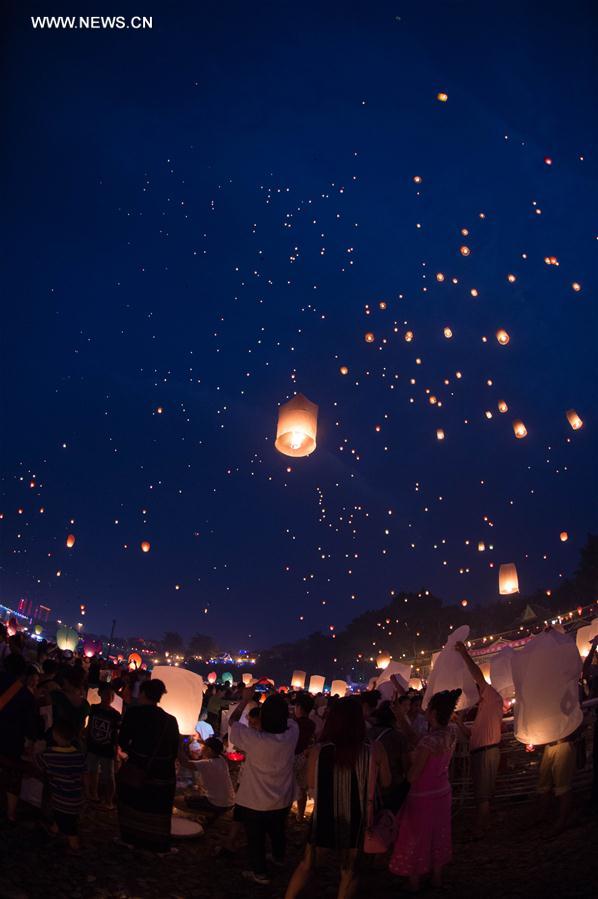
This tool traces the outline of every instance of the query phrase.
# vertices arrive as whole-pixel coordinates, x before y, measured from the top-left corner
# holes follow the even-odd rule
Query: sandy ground
[[[220,860],[213,853],[228,825],[226,818],[210,825],[200,839],[178,843],[179,853],[160,860],[148,854],[119,847],[112,840],[117,834],[116,814],[91,805],[82,819],[82,849],[79,857],[69,857],[59,839],[47,837],[30,814],[17,828],[0,831],[0,899],[77,899],[242,899],[283,897],[290,873],[303,850],[306,830],[290,818],[288,868],[273,870],[271,886],[258,886],[244,881],[240,875],[247,862],[243,848],[236,859]],[[446,871],[446,884],[442,891],[424,890],[423,896],[453,897],[472,896],[488,899],[571,897],[594,897],[598,895],[598,816],[590,817],[584,810],[586,795],[576,795],[576,818],[567,832],[550,840],[551,819],[536,827],[531,804],[507,806],[496,814],[492,831],[480,842],[470,840],[470,812],[457,812],[454,823],[454,862]],[[384,859],[367,860],[357,896],[380,899],[406,894],[401,881],[387,873]],[[306,898],[331,899],[336,895],[336,873],[332,865],[319,873],[305,893]]]

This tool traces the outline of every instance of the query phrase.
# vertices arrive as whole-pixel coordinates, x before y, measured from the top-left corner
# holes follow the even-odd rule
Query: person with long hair
[[[239,703],[230,717],[229,742],[246,753],[246,760],[236,798],[234,820],[243,824],[246,832],[251,869],[241,872],[246,879],[262,884],[270,883],[266,871],[266,837],[270,838],[273,865],[283,866],[286,847],[286,822],[294,794],[294,766],[295,750],[299,735],[299,729],[295,721],[290,720],[287,702],[281,694],[270,695],[261,707],[259,729],[241,724],[240,719],[246,706],[253,696],[253,689],[246,688]]]
[[[128,707],[124,716],[118,739],[119,746],[127,756],[127,760],[121,768],[117,778],[117,792],[118,814],[122,842],[127,845],[146,849],[161,854],[170,851],[172,809],[175,795],[176,779],[175,764],[179,746],[179,732],[176,718],[157,706],[166,691],[164,683],[158,679],[145,681],[141,686],[138,705]]]
[[[380,742],[368,742],[362,704],[356,697],[331,701],[320,744],[311,749],[308,760],[307,783],[314,796],[314,808],[309,839],[305,854],[292,876],[284,899],[294,899],[306,885],[314,869],[327,853],[334,852],[339,855],[341,869],[338,899],[350,899],[357,887],[356,861],[363,844],[367,824],[370,777],[376,777],[378,786],[385,788],[390,785],[391,778],[387,756]]]
[[[397,818],[398,830],[395,844],[389,866],[391,872],[408,878],[410,891],[415,892],[419,890],[422,876],[431,874],[434,886],[441,886],[442,869],[452,858],[451,819],[452,792],[448,775],[449,767],[456,741],[454,730],[448,727],[461,691],[457,690],[438,692],[433,695],[426,711],[430,730],[418,743],[412,755],[407,777],[411,787]]]

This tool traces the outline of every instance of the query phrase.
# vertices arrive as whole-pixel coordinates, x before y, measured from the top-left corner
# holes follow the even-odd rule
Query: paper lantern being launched
[[[309,689],[309,693],[316,694],[324,690],[325,680],[325,676],[313,675],[310,678],[308,691]]]
[[[58,628],[56,635],[56,642],[59,649],[63,651],[75,651],[79,641],[79,635],[77,631],[72,628],[62,626]]]
[[[563,542],[567,542],[568,538],[568,534],[566,531],[562,531],[560,534],[560,541]]]
[[[232,673],[228,672],[224,672],[221,679],[223,684],[227,684],[232,685],[234,681]]]
[[[592,620],[590,624],[577,630],[576,635],[576,642],[577,648],[581,657],[584,658],[589,654],[591,647],[591,642],[594,637],[598,636],[598,617]]]
[[[71,548],[75,545],[76,539],[74,535],[70,533],[67,537],[66,542],[66,546],[67,548]]]
[[[338,679],[332,681],[330,695],[334,696],[338,695],[340,698],[344,698],[347,692],[348,688],[347,684],[344,680]]]
[[[158,666],[153,669],[152,678],[162,680],[168,692],[161,698],[160,705],[162,709],[176,718],[181,735],[189,735],[194,733],[201,709],[205,687],[202,677],[186,669],[172,666]]]
[[[211,684],[215,684],[217,680],[217,673],[215,672],[210,672],[207,676],[208,683]]]
[[[515,690],[513,682],[512,662],[514,650],[509,647],[506,647],[492,657],[490,663],[490,681],[495,690],[506,700],[510,700],[514,698],[515,694]]]
[[[394,692],[394,686],[391,680],[393,676],[397,678],[404,690],[407,690],[411,674],[411,664],[398,662],[394,661],[390,661],[376,680],[376,687],[381,690],[384,698],[391,699]]]
[[[134,652],[129,655],[128,660],[128,665],[131,670],[136,670],[141,668],[142,662],[142,658],[140,654]]]
[[[527,430],[524,424],[521,420],[515,420],[513,423],[513,430],[515,435],[517,439],[521,439],[527,436]]]
[[[504,564],[501,564],[499,570],[499,593],[502,595],[508,595],[520,592],[519,591],[518,576],[516,566],[514,563],[508,563]]]
[[[460,688],[462,692],[456,707],[458,710],[470,708],[478,702],[479,694],[475,683],[462,657],[454,648],[458,641],[464,642],[469,635],[469,626],[463,625],[450,634],[445,645],[435,660],[434,665],[430,673],[422,704],[422,708],[426,709],[433,695],[438,692]]]
[[[243,673],[242,676],[242,681],[245,686],[251,686],[253,682],[254,679],[252,674],[250,673]]]
[[[582,420],[574,409],[571,409],[566,412],[566,416],[569,423],[571,427],[575,430],[579,429],[584,425]]]
[[[578,693],[578,684],[582,666],[580,656],[572,637],[552,629],[536,636],[521,649],[514,652],[512,660],[513,679],[516,697],[514,735],[519,742],[536,746],[564,739],[579,727],[583,719]]]
[[[87,638],[83,645],[83,651],[85,656],[89,658],[93,657],[95,655],[100,655],[102,651],[102,645],[101,641]]]
[[[310,401],[303,394],[299,394],[281,406],[279,410],[277,432],[275,444],[276,449],[283,454],[294,457],[303,457],[312,453],[316,447],[318,406]]]
[[[508,344],[510,340],[510,336],[505,329],[499,329],[496,333],[496,338],[499,344],[504,346]]]
[[[409,682],[409,690],[421,691],[423,688],[422,680],[420,678],[412,677]]]
[[[383,670],[387,668],[391,661],[390,657],[388,653],[381,653],[376,660],[376,664],[377,668]]]
[[[151,544],[147,541],[142,541],[140,545],[141,547],[142,552],[147,553],[149,552],[151,548]]]
[[[303,690],[305,686],[306,672],[301,670],[294,670],[292,676],[291,681],[291,685],[292,689],[299,690]]]

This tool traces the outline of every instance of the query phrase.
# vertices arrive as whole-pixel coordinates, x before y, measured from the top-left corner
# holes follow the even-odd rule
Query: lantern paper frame
[[[292,675],[291,682],[291,688],[297,690],[305,690],[305,683],[307,675],[305,671],[299,670],[294,670]]]
[[[292,457],[304,457],[311,454],[316,449],[318,406],[301,394],[298,394],[279,408],[277,429],[275,445],[276,449],[283,454]],[[301,441],[296,441],[300,435]]]
[[[325,677],[320,675],[311,675],[308,690],[310,694],[315,694],[323,692],[325,684]]]
[[[185,735],[193,734],[201,711],[204,693],[206,688],[202,677],[187,669],[173,666],[156,666],[152,673],[152,679],[162,680],[167,690],[160,701],[160,705],[163,710],[176,718],[180,734]]]
[[[519,593],[519,585],[517,569],[515,563],[506,563],[499,566],[499,591],[500,595],[511,595]]]

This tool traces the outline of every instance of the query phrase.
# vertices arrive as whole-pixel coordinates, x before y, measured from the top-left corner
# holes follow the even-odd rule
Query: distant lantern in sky
[[[499,344],[503,346],[508,344],[510,340],[510,336],[505,329],[499,329],[496,333],[496,338]]]
[[[509,563],[505,564],[501,564],[499,570],[499,593],[502,595],[509,595],[520,592],[519,591],[518,575],[515,563]]]
[[[292,676],[291,681],[291,685],[292,689],[299,690],[303,690],[305,686],[306,676],[306,672],[301,670],[294,670]]]
[[[384,653],[379,654],[376,660],[376,665],[378,669],[385,670],[391,662],[391,659],[388,653],[382,652]]]
[[[582,420],[574,409],[571,409],[566,411],[566,417],[570,425],[573,430],[578,430],[584,425]]]
[[[447,339],[451,339],[453,335],[453,333],[450,327],[445,327],[443,331],[444,337]]]
[[[463,599],[462,601],[461,599],[461,605],[464,609],[465,608],[468,606],[468,601],[467,599]]]
[[[442,272],[438,272],[436,275],[436,280],[439,282],[443,282],[445,279],[445,277],[443,273]]]
[[[500,413],[505,413],[508,411],[508,407],[507,403],[503,400],[499,400],[498,403],[498,409]]]
[[[444,92],[439,92],[437,95],[437,100],[441,102],[447,102],[448,100],[448,94]]]
[[[560,538],[561,542],[566,542],[568,539],[568,534],[566,531],[562,531],[560,534]]]
[[[342,365],[339,370],[342,375],[346,375],[349,373],[349,369],[346,365]]]
[[[436,434],[437,440],[441,441],[444,440],[445,436],[445,431],[441,428],[436,429]]]
[[[507,277],[507,279],[510,283],[514,283],[516,280],[516,275],[509,273]]]
[[[479,541],[478,544],[478,551],[480,552],[484,552],[486,547],[484,541]]]
[[[581,284],[578,282],[573,282],[571,286],[572,286],[573,291],[578,292],[582,291],[581,290]]]
[[[409,330],[405,332],[404,339],[406,342],[410,342],[413,340],[414,336],[413,331]]]
[[[141,545],[141,548],[142,552],[147,553],[149,552],[151,548],[151,544],[147,541],[142,541],[140,545]]]
[[[279,408],[277,431],[275,445],[276,449],[283,454],[294,457],[303,457],[312,453],[316,447],[318,406],[310,401],[303,394],[298,394]]]
[[[413,179],[414,183],[418,184],[422,183],[422,177],[418,175],[417,175],[413,177]]]
[[[67,537],[66,542],[66,547],[70,549],[74,547],[76,540],[76,539],[75,535],[71,534],[70,533]]]
[[[517,439],[521,439],[527,437],[527,430],[524,424],[521,420],[515,420],[513,423],[513,427],[514,433]]]
[[[313,675],[310,677],[309,688],[309,692],[312,694],[316,694],[322,692],[324,688],[325,682],[325,677],[318,675]]]
[[[364,336],[365,341],[368,343],[373,343],[375,339],[375,335],[371,332],[366,332]]]
[[[466,245],[464,245],[460,247],[460,252],[462,256],[469,256],[471,251],[470,252],[470,248]]]
[[[381,301],[380,300],[379,305],[380,310],[384,310],[383,311],[387,309],[387,302],[385,301]]]
[[[544,163],[549,166],[551,166],[553,162],[552,158],[548,157],[544,157]]]

